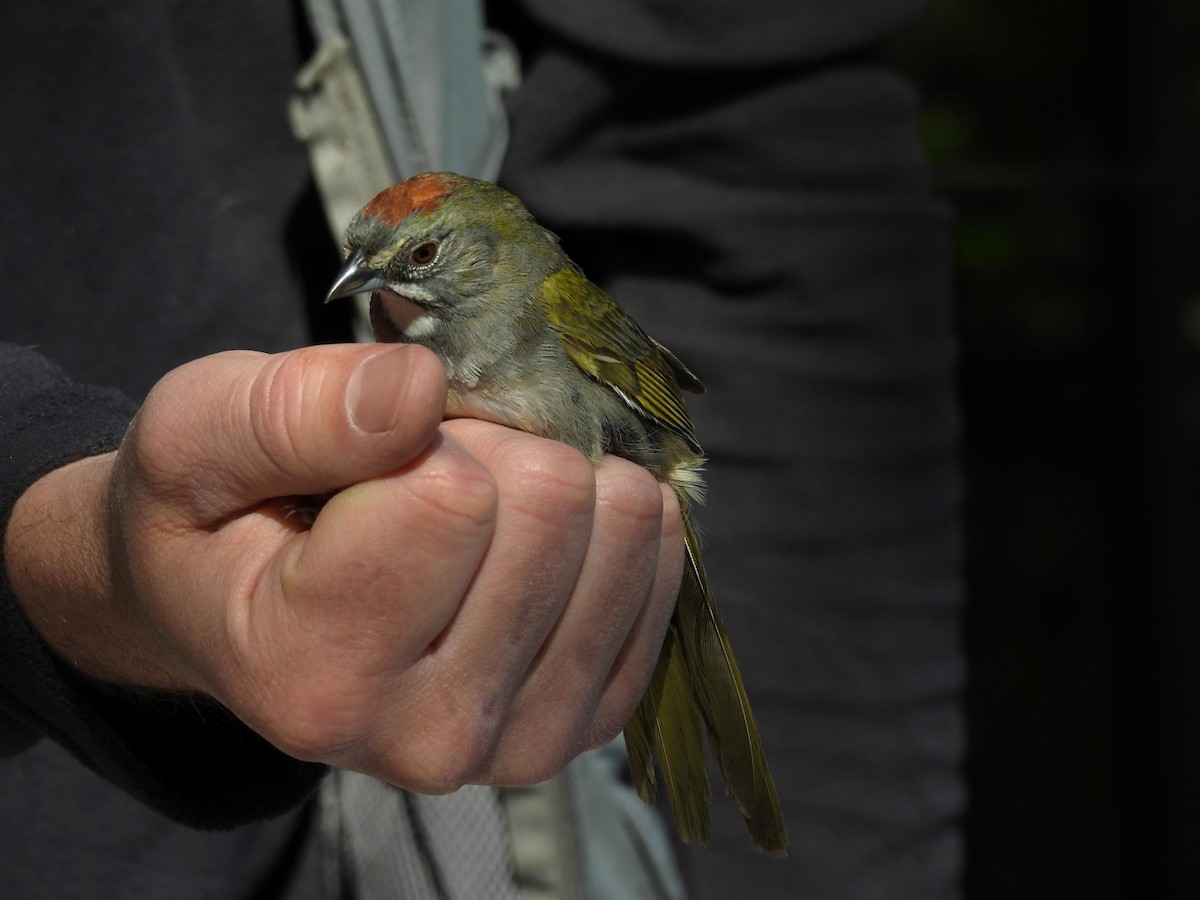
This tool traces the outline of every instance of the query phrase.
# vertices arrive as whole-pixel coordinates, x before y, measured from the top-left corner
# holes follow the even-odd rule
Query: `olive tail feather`
[[[689,518],[684,515],[685,541],[688,558],[675,615],[683,652],[695,701],[705,719],[718,766],[726,781],[727,789],[745,820],[755,846],[773,856],[785,856],[788,843],[787,832],[776,787],[766,759],[760,736],[727,634],[716,610],[700,556],[698,538]]]
[[[667,634],[650,686],[625,731],[632,778],[641,798],[651,805],[657,800],[657,781],[650,750],[658,759],[676,827],[682,840],[687,842],[706,843],[710,835],[709,813],[711,793],[701,718],[688,683],[688,673],[679,640],[673,624]]]
[[[788,840],[777,791],[763,751],[760,737],[730,644],[714,605],[700,556],[696,532],[685,514],[685,540],[688,558],[677,606],[649,687],[625,730],[632,779],[643,801],[655,804],[659,786],[653,759],[657,758],[677,829],[683,841],[705,843],[710,836],[709,811],[711,792],[703,735],[703,722],[728,791],[745,820],[755,847],[773,856],[785,856]]]

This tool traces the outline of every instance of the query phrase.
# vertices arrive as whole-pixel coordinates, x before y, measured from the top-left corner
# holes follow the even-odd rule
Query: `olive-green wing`
[[[565,268],[546,279],[541,294],[548,319],[568,356],[587,374],[610,386],[638,411],[682,436],[696,451],[700,450],[681,392],[681,385],[691,390],[703,391],[700,381],[672,354],[644,333],[634,320],[620,308],[612,298],[574,269]]]

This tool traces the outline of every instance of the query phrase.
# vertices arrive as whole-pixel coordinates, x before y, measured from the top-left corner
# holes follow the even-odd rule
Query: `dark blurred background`
[[[925,18],[896,41],[895,57],[923,94],[922,136],[934,166],[936,191],[957,209],[957,322],[961,340],[960,382],[966,476],[969,608],[964,632],[971,664],[967,891],[969,899],[1189,897],[1200,891],[1199,680],[1192,648],[1200,634],[1200,184],[1200,1],[1087,2],[1080,0],[932,0]]]

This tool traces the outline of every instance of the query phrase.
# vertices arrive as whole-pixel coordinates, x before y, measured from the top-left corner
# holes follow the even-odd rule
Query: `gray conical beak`
[[[353,295],[387,287],[387,283],[376,270],[366,264],[362,251],[358,250],[350,256],[336,278],[325,299],[328,302]]]

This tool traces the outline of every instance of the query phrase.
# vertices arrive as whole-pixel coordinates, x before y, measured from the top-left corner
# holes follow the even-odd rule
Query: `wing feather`
[[[641,414],[683,437],[696,452],[701,452],[683,397],[680,383],[692,390],[703,390],[699,380],[672,354],[644,333],[634,320],[624,312],[612,298],[575,269],[565,268],[547,278],[541,293],[547,318],[566,353],[585,373],[615,389]]]

